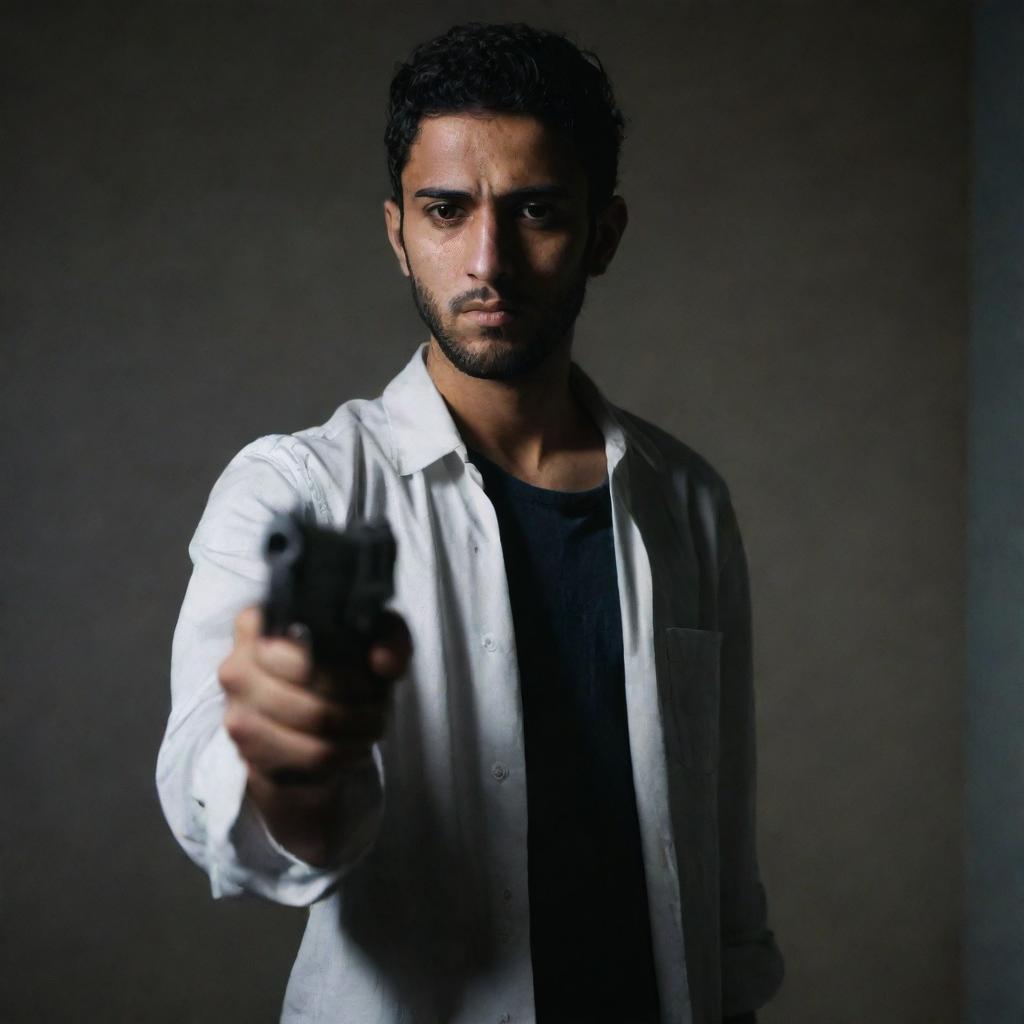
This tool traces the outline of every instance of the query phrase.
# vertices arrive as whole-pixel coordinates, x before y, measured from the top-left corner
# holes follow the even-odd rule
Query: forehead
[[[427,185],[472,188],[485,185],[496,192],[538,182],[559,183],[568,187],[579,186],[584,182],[583,169],[571,145],[561,134],[530,115],[483,112],[450,114],[422,118],[402,174],[403,188],[413,190]]]

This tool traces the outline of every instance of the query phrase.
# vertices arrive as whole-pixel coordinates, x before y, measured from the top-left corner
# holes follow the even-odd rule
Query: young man
[[[754,840],[754,719],[747,565],[726,486],[707,461],[657,428],[608,403],[569,355],[588,279],[607,270],[627,224],[626,204],[614,192],[623,123],[600,63],[559,36],[525,27],[469,24],[418,47],[393,80],[386,142],[394,194],[384,205],[388,238],[430,336],[377,400],[348,400],[323,427],[256,440],[239,453],[217,482],[189,550],[195,565],[175,635],[172,673],[173,709],[157,767],[161,802],[176,837],[210,876],[215,897],[247,891],[310,909],[309,924],[288,985],[283,1020],[329,1022],[694,1022],[748,1020],[779,986],[783,965],[768,928]],[[294,639],[260,637],[261,542],[271,515],[298,503],[321,523],[340,527],[360,516],[386,515],[397,538],[395,608],[361,669],[327,676]]]

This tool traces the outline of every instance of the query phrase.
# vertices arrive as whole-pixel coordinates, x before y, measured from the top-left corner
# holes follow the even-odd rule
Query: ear
[[[384,203],[387,238],[399,263],[400,268],[404,276],[409,278],[410,274],[402,236],[402,212],[394,198],[388,198]]]
[[[613,259],[628,223],[628,210],[623,196],[615,195],[609,201],[604,208],[597,216],[590,251],[588,272],[592,276],[599,276],[605,272]]]

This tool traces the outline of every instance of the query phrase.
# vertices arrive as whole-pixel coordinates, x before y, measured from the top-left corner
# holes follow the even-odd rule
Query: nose
[[[500,215],[491,205],[482,203],[474,212],[467,237],[466,268],[468,275],[480,281],[492,282],[508,273],[508,251],[509,240]]]

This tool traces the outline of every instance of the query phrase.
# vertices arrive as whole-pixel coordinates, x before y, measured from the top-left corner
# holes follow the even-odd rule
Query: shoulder
[[[336,516],[339,508],[346,508],[354,492],[374,469],[391,462],[389,433],[382,405],[379,399],[352,399],[342,403],[324,423],[290,432],[272,433],[251,440],[233,456],[214,485],[213,496],[234,497],[244,495],[261,503],[278,507],[301,504],[320,518],[329,520]]]
[[[628,411],[616,408],[615,413],[627,434],[636,446],[653,455],[652,462],[660,472],[659,477],[672,499],[670,503],[676,514],[682,516],[692,533],[704,538],[704,543],[720,566],[730,561],[733,554],[742,550],[742,540],[733,501],[725,479],[706,457],[662,428]]]
[[[728,487],[723,477],[708,458],[661,427],[625,409],[614,407],[615,414],[619,419],[628,437],[641,448],[653,452],[662,471],[674,480],[708,493],[718,499],[728,500]]]
[[[717,566],[716,573],[721,579],[728,566],[736,571],[741,582],[746,572],[746,557],[738,520],[729,489],[723,477],[707,458],[660,427],[630,412],[616,408],[615,412],[625,432],[636,446],[647,451],[648,458],[660,471],[655,476],[659,499],[668,498],[670,512],[689,534],[710,565]]]
[[[388,434],[388,420],[381,396],[372,399],[354,398],[343,402],[324,423],[294,432],[292,450],[328,448],[353,448],[368,445],[382,446]]]
[[[342,403],[326,421],[320,424],[285,433],[271,433],[252,440],[239,450],[229,465],[256,467],[262,464],[267,465],[288,476],[300,479],[311,458],[336,458],[368,446],[385,447],[386,419],[380,400],[355,398]]]

